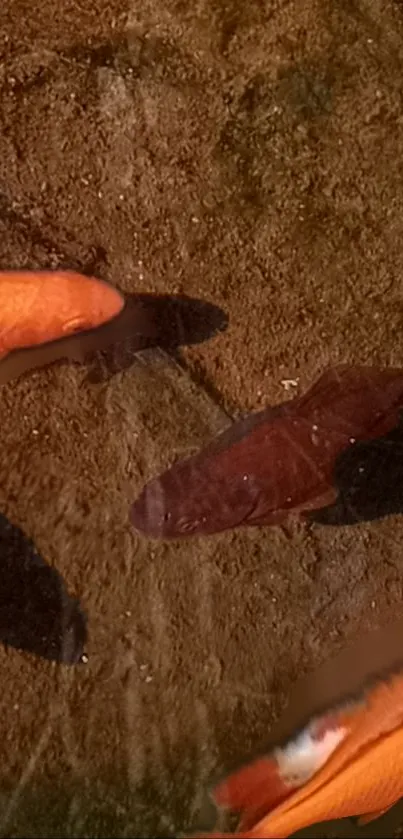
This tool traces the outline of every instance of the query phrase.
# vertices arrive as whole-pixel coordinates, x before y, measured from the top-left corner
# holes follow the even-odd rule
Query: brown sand
[[[228,332],[182,353],[196,380],[221,395],[224,408],[233,413],[284,399],[284,379],[296,379],[302,391],[329,363],[343,361],[402,365],[401,333],[403,250],[403,124],[402,107],[403,11],[401,2],[382,0],[142,0],[4,0],[0,8],[0,264],[1,268],[71,266],[104,276],[128,291],[180,292],[210,300],[229,312]],[[146,542],[129,528],[128,506],[146,480],[180,454],[186,454],[220,428],[225,418],[201,392],[161,359],[152,357],[98,385],[89,382],[86,368],[59,364],[1,388],[1,511],[32,538],[47,561],[56,567],[89,616],[88,665],[71,670],[2,646],[0,836],[126,836],[169,835],[189,827],[198,814],[209,773],[228,766],[262,743],[295,678],[360,632],[401,610],[403,522],[396,518],[350,529],[266,529],[172,544]]]

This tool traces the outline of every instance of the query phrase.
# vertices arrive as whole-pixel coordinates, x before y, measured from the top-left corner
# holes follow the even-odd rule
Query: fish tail
[[[218,784],[213,791],[213,799],[218,807],[241,813],[240,830],[248,830],[281,803],[293,792],[295,787],[286,783],[280,774],[277,761],[269,757],[262,757],[236,771]],[[242,834],[235,834],[238,838]]]

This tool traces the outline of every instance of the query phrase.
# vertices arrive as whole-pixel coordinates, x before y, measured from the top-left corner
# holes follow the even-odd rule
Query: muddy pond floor
[[[46,567],[53,570],[87,618],[86,664],[70,668],[5,643],[0,646],[1,710],[0,836],[172,836],[190,827],[198,817],[211,773],[229,767],[263,743],[296,678],[366,629],[400,613],[403,594],[403,519],[396,517],[351,528],[266,528],[180,542],[148,542],[129,528],[128,507],[146,480],[180,456],[191,452],[238,414],[286,398],[285,380],[292,380],[291,393],[300,393],[329,365],[340,361],[402,366],[403,188],[403,112],[402,103],[403,7],[399,0],[197,0],[63,0],[4,0],[0,12],[0,268],[73,267],[108,279],[125,290],[187,295],[214,303],[228,315],[228,328],[207,341],[180,349],[176,358],[148,350],[95,380],[87,366],[60,364],[28,374],[1,388],[0,513],[33,542]],[[386,835],[373,826],[356,835]]]

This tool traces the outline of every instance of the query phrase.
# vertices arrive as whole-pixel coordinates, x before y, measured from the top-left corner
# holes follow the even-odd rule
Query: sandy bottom
[[[145,481],[179,456],[190,453],[239,413],[285,399],[284,380],[293,379],[292,393],[302,392],[329,363],[402,364],[403,189],[401,72],[403,56],[403,10],[398,0],[199,0],[195,5],[179,0],[43,0],[6,0],[0,7],[0,268],[68,266],[92,271],[126,290],[189,295],[217,304],[229,317],[229,329],[202,343],[180,350],[182,369],[166,355],[148,351],[95,380],[86,365],[60,364],[31,373],[1,388],[1,513],[7,519],[0,539],[8,568],[22,556],[18,527],[34,544],[50,586],[47,603],[38,580],[27,587],[25,599],[37,598],[24,651],[10,630],[9,597],[0,593],[0,663],[2,675],[1,709],[0,836],[173,836],[198,820],[206,785],[213,772],[227,768],[262,744],[295,679],[360,632],[401,611],[403,522],[397,517],[351,528],[271,528],[171,543],[145,541],[130,528],[127,509]],[[63,603],[75,598],[87,619],[86,665],[70,668],[35,655],[35,614],[40,614],[45,638],[47,608],[63,629]],[[373,827],[356,835],[376,835]]]

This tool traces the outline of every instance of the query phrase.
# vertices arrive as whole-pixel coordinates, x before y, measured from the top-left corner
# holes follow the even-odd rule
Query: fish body
[[[245,525],[280,524],[291,513],[301,514],[333,504],[338,493],[333,483],[333,470],[337,456],[358,441],[375,438],[389,431],[397,425],[403,402],[403,369],[379,370],[375,368],[339,366],[326,371],[304,395],[254,414],[234,424],[194,456],[177,462],[168,470],[147,484],[131,509],[131,521],[135,528],[151,537],[174,538],[190,535],[210,534]]]
[[[312,790],[306,789],[296,792],[276,809],[249,828],[242,828],[233,834],[212,832],[208,835],[209,839],[221,839],[231,836],[235,839],[281,839],[292,836],[296,832],[312,825],[327,821],[355,816],[360,816],[363,824],[380,816],[397,803],[403,794],[403,727],[400,727],[375,743],[369,753],[363,752],[347,767],[317,791],[311,781]],[[389,770],[385,776],[380,768],[388,766]],[[321,776],[318,772],[318,783]]]
[[[299,830],[324,821],[358,816],[365,823],[383,814],[403,796],[403,625],[402,621],[384,633],[371,633],[366,644],[356,645],[355,654],[341,656],[333,662],[333,677],[342,684],[339,689],[344,698],[322,711],[314,714],[304,726],[285,739],[281,738],[268,751],[232,773],[216,784],[212,792],[213,800],[218,808],[238,813],[240,818],[237,830],[232,833],[214,832],[202,835],[210,839],[231,836],[235,839],[278,839],[291,836]],[[297,692],[294,711],[309,693],[317,695],[321,685],[327,690],[331,668],[326,666],[319,675],[306,679],[302,694]],[[371,678],[354,698],[346,688],[347,681],[359,679],[363,678],[363,667],[371,671]],[[349,677],[343,686],[343,671],[347,669]],[[379,672],[383,660],[384,673]],[[375,663],[370,658],[374,651]],[[374,665],[379,675],[374,676]]]
[[[14,351],[30,347],[34,347],[89,330],[95,329],[116,317],[123,309],[125,301],[121,293],[106,282],[70,271],[16,272],[0,272],[0,359]]]

